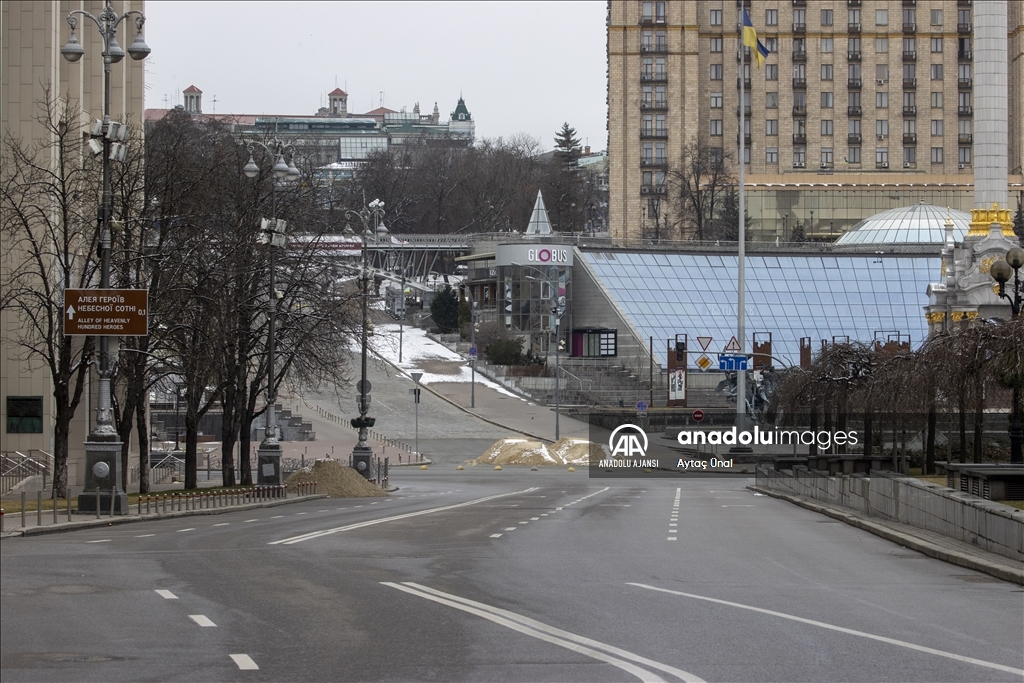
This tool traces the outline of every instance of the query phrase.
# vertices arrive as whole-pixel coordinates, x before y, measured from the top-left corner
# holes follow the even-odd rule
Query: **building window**
[[[766,79],[768,81],[778,81],[778,64],[769,64],[765,65]]]
[[[903,53],[906,55],[916,55],[916,38],[909,38],[905,37],[902,42],[903,46]]]
[[[913,112],[916,107],[916,93],[912,92],[903,92],[903,106],[905,112]]]
[[[834,94],[831,92],[821,92],[821,108],[833,108],[834,98]]]
[[[778,136],[778,119],[766,119],[766,136]]]
[[[723,53],[723,37],[712,37],[710,40],[710,53]]]
[[[848,155],[847,159],[848,163],[855,164],[861,164],[861,147],[851,147],[848,151]]]
[[[931,64],[931,80],[943,80],[943,64]]]
[[[778,53],[778,38],[775,36],[767,36],[764,41],[764,46],[768,49],[770,53]]]
[[[861,22],[861,13],[859,9],[848,9],[848,24],[851,26],[855,26],[859,29]]]
[[[820,154],[821,164],[825,166],[832,166],[834,162],[833,159],[833,148],[828,147],[826,148],[822,148]]]
[[[943,49],[943,37],[932,37],[930,42],[931,48],[931,53],[942,53]]]
[[[766,164],[778,164],[778,147],[766,147]]]
[[[916,165],[916,147],[903,147],[903,158],[904,164]]]
[[[937,109],[943,109],[943,92],[931,92],[931,107]]]
[[[802,91],[798,91],[793,93],[794,105],[794,110],[805,111],[806,109],[806,93]]]
[[[766,9],[765,21],[766,25],[771,26],[778,26],[778,9]]]
[[[852,55],[854,54],[859,56],[860,54],[862,45],[860,37],[854,37],[852,38],[848,38],[848,53]]]
[[[971,106],[971,92],[962,92],[958,94],[958,106],[965,111],[969,111]]]
[[[823,53],[832,53],[834,50],[834,41],[833,37],[822,37],[820,43],[820,51]]]
[[[805,165],[806,161],[806,149],[803,147],[795,147],[793,151],[794,165],[801,167]]]
[[[6,432],[10,434],[30,434],[43,432],[43,397],[8,396],[6,400],[7,413],[6,422]]]
[[[766,92],[766,109],[778,109],[778,92]]]
[[[821,26],[833,26],[833,10],[829,9],[822,9],[821,12]]]
[[[958,64],[958,78],[967,80],[971,79],[971,64]]]
[[[667,164],[667,145],[663,142],[657,142],[655,145],[655,162],[658,164]],[[658,181],[658,185],[663,184],[663,178]],[[655,175],[664,175],[660,173]]]
[[[876,64],[876,79],[880,81],[888,81],[889,75],[889,68],[888,64]]]
[[[904,8],[903,11],[903,25],[916,25],[916,10],[912,8]]]
[[[877,26],[884,26],[888,25],[888,9],[876,9],[876,15],[875,22]]]
[[[943,163],[943,147],[931,147],[931,163]]]
[[[942,9],[932,9],[930,14],[931,20],[931,25],[936,26],[941,26],[943,22],[943,13]]]
[[[861,119],[852,119],[848,121],[849,125],[849,134],[853,136],[861,136]]]
[[[653,143],[649,142],[644,142],[641,147],[642,159],[642,163],[647,164],[652,163],[653,159]]]
[[[744,148],[744,164],[751,164],[751,148],[748,146]]]
[[[881,91],[883,92],[876,92],[876,108],[888,108],[888,92]]]
[[[888,148],[880,147],[876,149],[876,164],[888,164]]]
[[[854,91],[849,93],[848,94],[849,102],[849,106],[855,108],[858,110],[862,107],[861,94],[859,91]],[[853,115],[859,116],[861,114],[858,112],[850,115]]]
[[[719,119],[710,119],[710,134],[713,136],[719,136],[723,135],[723,120]]]
[[[793,53],[804,54],[806,53],[806,40],[803,38],[793,38]]]
[[[889,49],[888,38],[886,37],[876,37],[875,42],[875,51],[878,53],[888,53]]]
[[[710,105],[712,109],[723,109],[723,93],[718,92],[716,93],[711,93],[710,97],[711,103]]]
[[[711,163],[713,168],[717,168],[721,167],[723,163],[724,155],[723,148],[719,147],[712,147],[710,150],[710,157]]]
[[[720,9],[711,9],[710,12],[710,25],[715,26],[722,26],[723,11]]]
[[[833,80],[833,64],[821,64],[821,80],[825,81],[829,81]]]
[[[958,156],[958,160],[960,164],[971,164],[971,147],[959,147]]]
[[[833,120],[829,119],[821,119],[821,136],[833,136]]]
[[[723,80],[723,64],[710,64],[710,80]]]
[[[931,120],[931,136],[943,136],[943,122],[942,118],[937,120]]]
[[[888,119],[877,119],[876,122],[876,135],[883,139],[888,136],[889,129],[888,128]]]

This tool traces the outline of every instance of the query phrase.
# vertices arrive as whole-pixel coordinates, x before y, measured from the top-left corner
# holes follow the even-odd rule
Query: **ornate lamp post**
[[[102,173],[102,196],[98,219],[100,230],[98,254],[101,262],[100,289],[110,289],[111,219],[112,215],[111,162],[113,136],[124,139],[120,134],[120,126],[112,128],[110,117],[110,79],[111,65],[120,62],[126,54],[116,41],[117,25],[134,15],[137,33],[127,53],[134,60],[144,60],[151,51],[141,35],[146,16],[140,11],[131,10],[119,16],[107,1],[98,18],[85,10],[73,10],[66,18],[71,29],[68,42],[60,50],[66,60],[73,63],[79,61],[86,52],[74,34],[78,23],[77,14],[94,21],[102,39],[104,72],[103,83],[103,116],[101,124],[103,166]],[[86,490],[95,491],[103,486],[110,486],[110,498],[100,502],[114,512],[123,514],[127,508],[127,496],[118,490],[121,445],[112,420],[111,408],[109,336],[99,336],[99,378],[96,424],[85,445],[86,455]],[[88,509],[95,499],[95,495],[79,497],[79,510],[84,502]]]
[[[275,410],[276,400],[275,368],[276,348],[276,311],[278,299],[275,280],[276,270],[276,250],[285,245],[285,221],[277,220],[276,188],[280,181],[299,179],[300,173],[294,164],[294,148],[275,138],[266,144],[255,141],[246,144],[250,157],[243,169],[244,174],[251,179],[256,177],[260,170],[254,159],[256,149],[262,149],[270,160],[276,160],[273,167],[271,218],[262,222],[261,240],[267,244],[269,249],[267,365],[268,369],[264,437],[257,450],[257,480],[259,484],[278,485],[282,484],[281,461],[281,447],[278,439]],[[291,161],[285,162],[285,154],[290,154]]]
[[[1016,318],[1021,314],[1023,298],[1022,293],[1021,270],[1024,266],[1024,248],[1014,247],[1008,250],[1004,260],[997,261],[991,266],[990,274],[998,283],[998,296],[1007,299],[1011,307],[1012,316]],[[1021,389],[1019,380],[1013,387],[1011,418],[1009,427],[1010,449],[1010,462],[1018,464],[1024,463],[1024,453],[1022,453],[1022,442],[1024,442],[1024,429],[1020,411]],[[1012,275],[1013,283],[1010,293],[1006,292],[1006,286]]]
[[[368,428],[374,426],[376,420],[368,415],[371,398],[371,385],[367,378],[368,294],[370,274],[367,256],[368,240],[388,234],[383,222],[384,203],[376,198],[360,211],[346,210],[346,217],[358,217],[363,225],[362,240],[362,268],[360,277],[362,290],[361,305],[362,320],[361,341],[361,378],[357,386],[358,395],[357,402],[359,417],[351,420],[352,427],[358,429],[358,441],[352,452],[353,466],[363,477],[370,478],[372,450],[368,443]],[[374,230],[370,228],[371,217],[374,224]],[[351,228],[345,230],[351,234]]]

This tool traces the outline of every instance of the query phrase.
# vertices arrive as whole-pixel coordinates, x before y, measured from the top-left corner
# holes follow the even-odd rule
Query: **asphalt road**
[[[785,502],[750,493],[744,480],[590,480],[583,471],[470,468],[459,472],[448,466],[394,472],[400,492],[386,500],[321,500],[248,512],[132,524],[49,536],[3,539],[0,557],[0,665],[3,681],[632,681],[1020,681],[1024,675],[1024,592],[1020,587],[936,561]]]

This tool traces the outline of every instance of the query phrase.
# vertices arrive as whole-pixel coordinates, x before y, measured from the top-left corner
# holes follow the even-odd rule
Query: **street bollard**
[[[23,529],[26,525],[26,508],[27,504],[26,499],[26,492],[22,489],[21,496],[21,525]]]
[[[142,501],[143,503],[142,497],[143,499],[141,492],[138,499],[138,515],[141,516],[142,514]]]
[[[58,523],[58,501],[56,488],[52,490],[53,518],[53,522],[54,524]]]
[[[95,494],[96,519],[100,519],[101,517],[100,493],[97,487]]]
[[[115,499],[116,487],[116,483],[112,489],[110,501],[109,516],[112,518],[114,515]]]
[[[0,508],[0,532],[1,534],[4,530],[4,512],[2,508]]]
[[[146,495],[146,513],[149,514],[151,510],[150,505],[150,496]],[[141,500],[141,495],[140,497],[140,502]]]
[[[313,484],[313,495],[317,494],[316,493],[316,487],[317,483],[314,479]]]
[[[42,526],[42,490],[40,489],[37,493],[37,526]]]

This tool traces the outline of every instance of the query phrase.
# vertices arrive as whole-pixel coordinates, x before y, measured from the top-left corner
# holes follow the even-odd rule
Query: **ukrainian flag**
[[[756,32],[752,25],[747,9],[743,7],[743,32],[742,41],[744,46],[751,48],[758,68],[760,68],[765,59],[770,53],[768,49],[763,45],[757,37]]]

